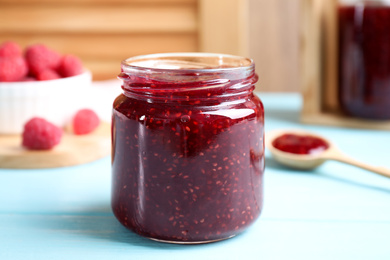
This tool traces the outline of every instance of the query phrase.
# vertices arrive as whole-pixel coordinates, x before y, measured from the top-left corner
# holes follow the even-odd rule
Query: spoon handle
[[[388,168],[382,167],[378,167],[363,163],[347,156],[341,152],[338,151],[333,149],[331,152],[326,154],[324,159],[326,159],[338,161],[347,164],[355,166],[372,172],[383,176],[386,177],[390,178],[390,169]]]

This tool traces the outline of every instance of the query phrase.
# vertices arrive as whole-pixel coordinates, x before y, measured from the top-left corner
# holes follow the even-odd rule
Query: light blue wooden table
[[[352,167],[330,161],[313,172],[305,172],[289,170],[278,165],[267,153],[265,179],[265,203],[264,210],[259,220],[246,232],[236,238],[212,244],[192,246],[172,245],[153,242],[129,232],[116,221],[110,209],[110,157],[88,164],[74,167],[43,170],[0,170],[0,260],[17,259],[158,259],[276,259],[344,259],[390,259],[390,180]],[[294,94],[260,94],[266,108],[266,130],[281,128],[305,128],[330,137],[343,151],[365,162],[390,167],[390,132],[346,129],[301,125],[298,120],[301,101],[299,96]]]

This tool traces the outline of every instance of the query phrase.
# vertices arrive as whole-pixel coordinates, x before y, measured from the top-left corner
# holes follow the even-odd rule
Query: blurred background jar
[[[352,116],[370,119],[390,119],[390,0],[385,0],[375,1],[339,0],[339,90],[340,104],[343,110],[348,114]]]

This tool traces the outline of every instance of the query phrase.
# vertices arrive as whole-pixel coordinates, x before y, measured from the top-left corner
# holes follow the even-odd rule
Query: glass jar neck
[[[215,54],[193,53],[172,53],[170,54],[160,54],[140,56],[128,59],[122,62],[122,69],[119,77],[123,82],[122,87],[125,95],[138,98],[146,98],[156,102],[183,101],[188,101],[189,103],[220,99],[233,98],[239,98],[251,94],[258,79],[255,73],[255,67],[252,60],[235,56]]]

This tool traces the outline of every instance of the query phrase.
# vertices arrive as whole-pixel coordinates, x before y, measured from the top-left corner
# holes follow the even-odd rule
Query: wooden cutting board
[[[79,136],[64,132],[62,139],[60,144],[51,150],[39,151],[34,151],[25,149],[21,145],[22,142],[21,135],[0,135],[0,168],[17,169],[29,169],[50,168],[72,166],[90,162],[104,157],[110,155],[111,150],[110,127],[110,123],[101,123],[99,127],[93,132],[87,135],[81,135]]]

